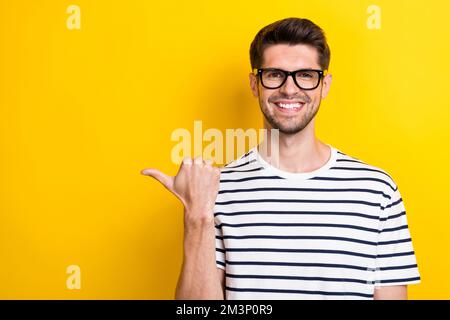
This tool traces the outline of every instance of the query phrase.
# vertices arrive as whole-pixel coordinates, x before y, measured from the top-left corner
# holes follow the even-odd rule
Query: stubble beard
[[[306,103],[301,107],[305,109],[299,111],[304,113],[299,120],[298,116],[281,118],[276,116],[275,112],[270,112],[269,110],[277,107],[269,106],[265,102],[260,100],[259,102],[261,110],[266,120],[271,126],[274,129],[278,129],[280,133],[290,135],[295,134],[303,130],[312,120],[316,115],[319,109],[320,105],[320,99],[318,102],[316,107],[315,105],[315,101],[313,100],[308,103]]]

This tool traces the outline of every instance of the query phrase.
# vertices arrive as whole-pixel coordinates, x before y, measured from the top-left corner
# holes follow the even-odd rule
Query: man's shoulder
[[[380,166],[367,161],[361,158],[358,158],[340,150],[336,149],[337,152],[336,161],[334,168],[336,171],[345,172],[355,177],[366,177],[379,180],[383,182],[388,184],[393,190],[397,190],[397,186],[394,180],[387,170]]]

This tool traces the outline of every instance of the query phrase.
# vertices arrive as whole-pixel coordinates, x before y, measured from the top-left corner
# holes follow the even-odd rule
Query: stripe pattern
[[[383,170],[351,157],[330,145],[331,157],[325,165],[309,174],[282,172],[264,161],[258,153],[256,147],[221,169],[220,188],[214,208],[216,237],[216,266],[225,270],[226,282],[226,299],[373,299],[375,287],[419,283],[420,278],[407,221],[405,209],[400,193],[393,179]]]

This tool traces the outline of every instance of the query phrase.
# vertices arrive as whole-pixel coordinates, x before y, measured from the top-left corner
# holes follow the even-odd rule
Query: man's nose
[[[293,78],[292,76],[288,76],[284,84],[280,87],[280,91],[286,94],[287,95],[293,95],[299,91],[299,89],[295,83]]]

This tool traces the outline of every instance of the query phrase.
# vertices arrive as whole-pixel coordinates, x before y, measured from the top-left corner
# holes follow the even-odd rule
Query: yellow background
[[[262,117],[256,100],[252,97],[248,83],[250,43],[259,29],[273,21],[292,16],[309,18],[325,30],[332,52],[330,71],[334,76],[330,94],[322,104],[317,123],[318,137],[346,153],[387,170],[398,184],[404,200],[422,279],[422,284],[410,286],[410,299],[450,299],[448,182],[450,105],[448,84],[450,48],[449,5],[447,1],[378,0],[374,1],[212,1],[11,1],[0,0],[0,299],[71,299],[172,299],[182,260],[182,204],[156,181],[139,174],[143,167],[156,167],[170,174],[176,174],[177,165],[171,162],[171,133],[178,128],[193,130],[194,120],[203,120],[203,130],[210,128],[262,128]],[[81,271],[81,290],[66,289],[66,267],[79,264]],[[73,3],[81,8],[81,30],[68,30],[66,8]],[[365,11],[371,3],[381,7],[381,30],[369,30],[366,25],[369,14]]]

